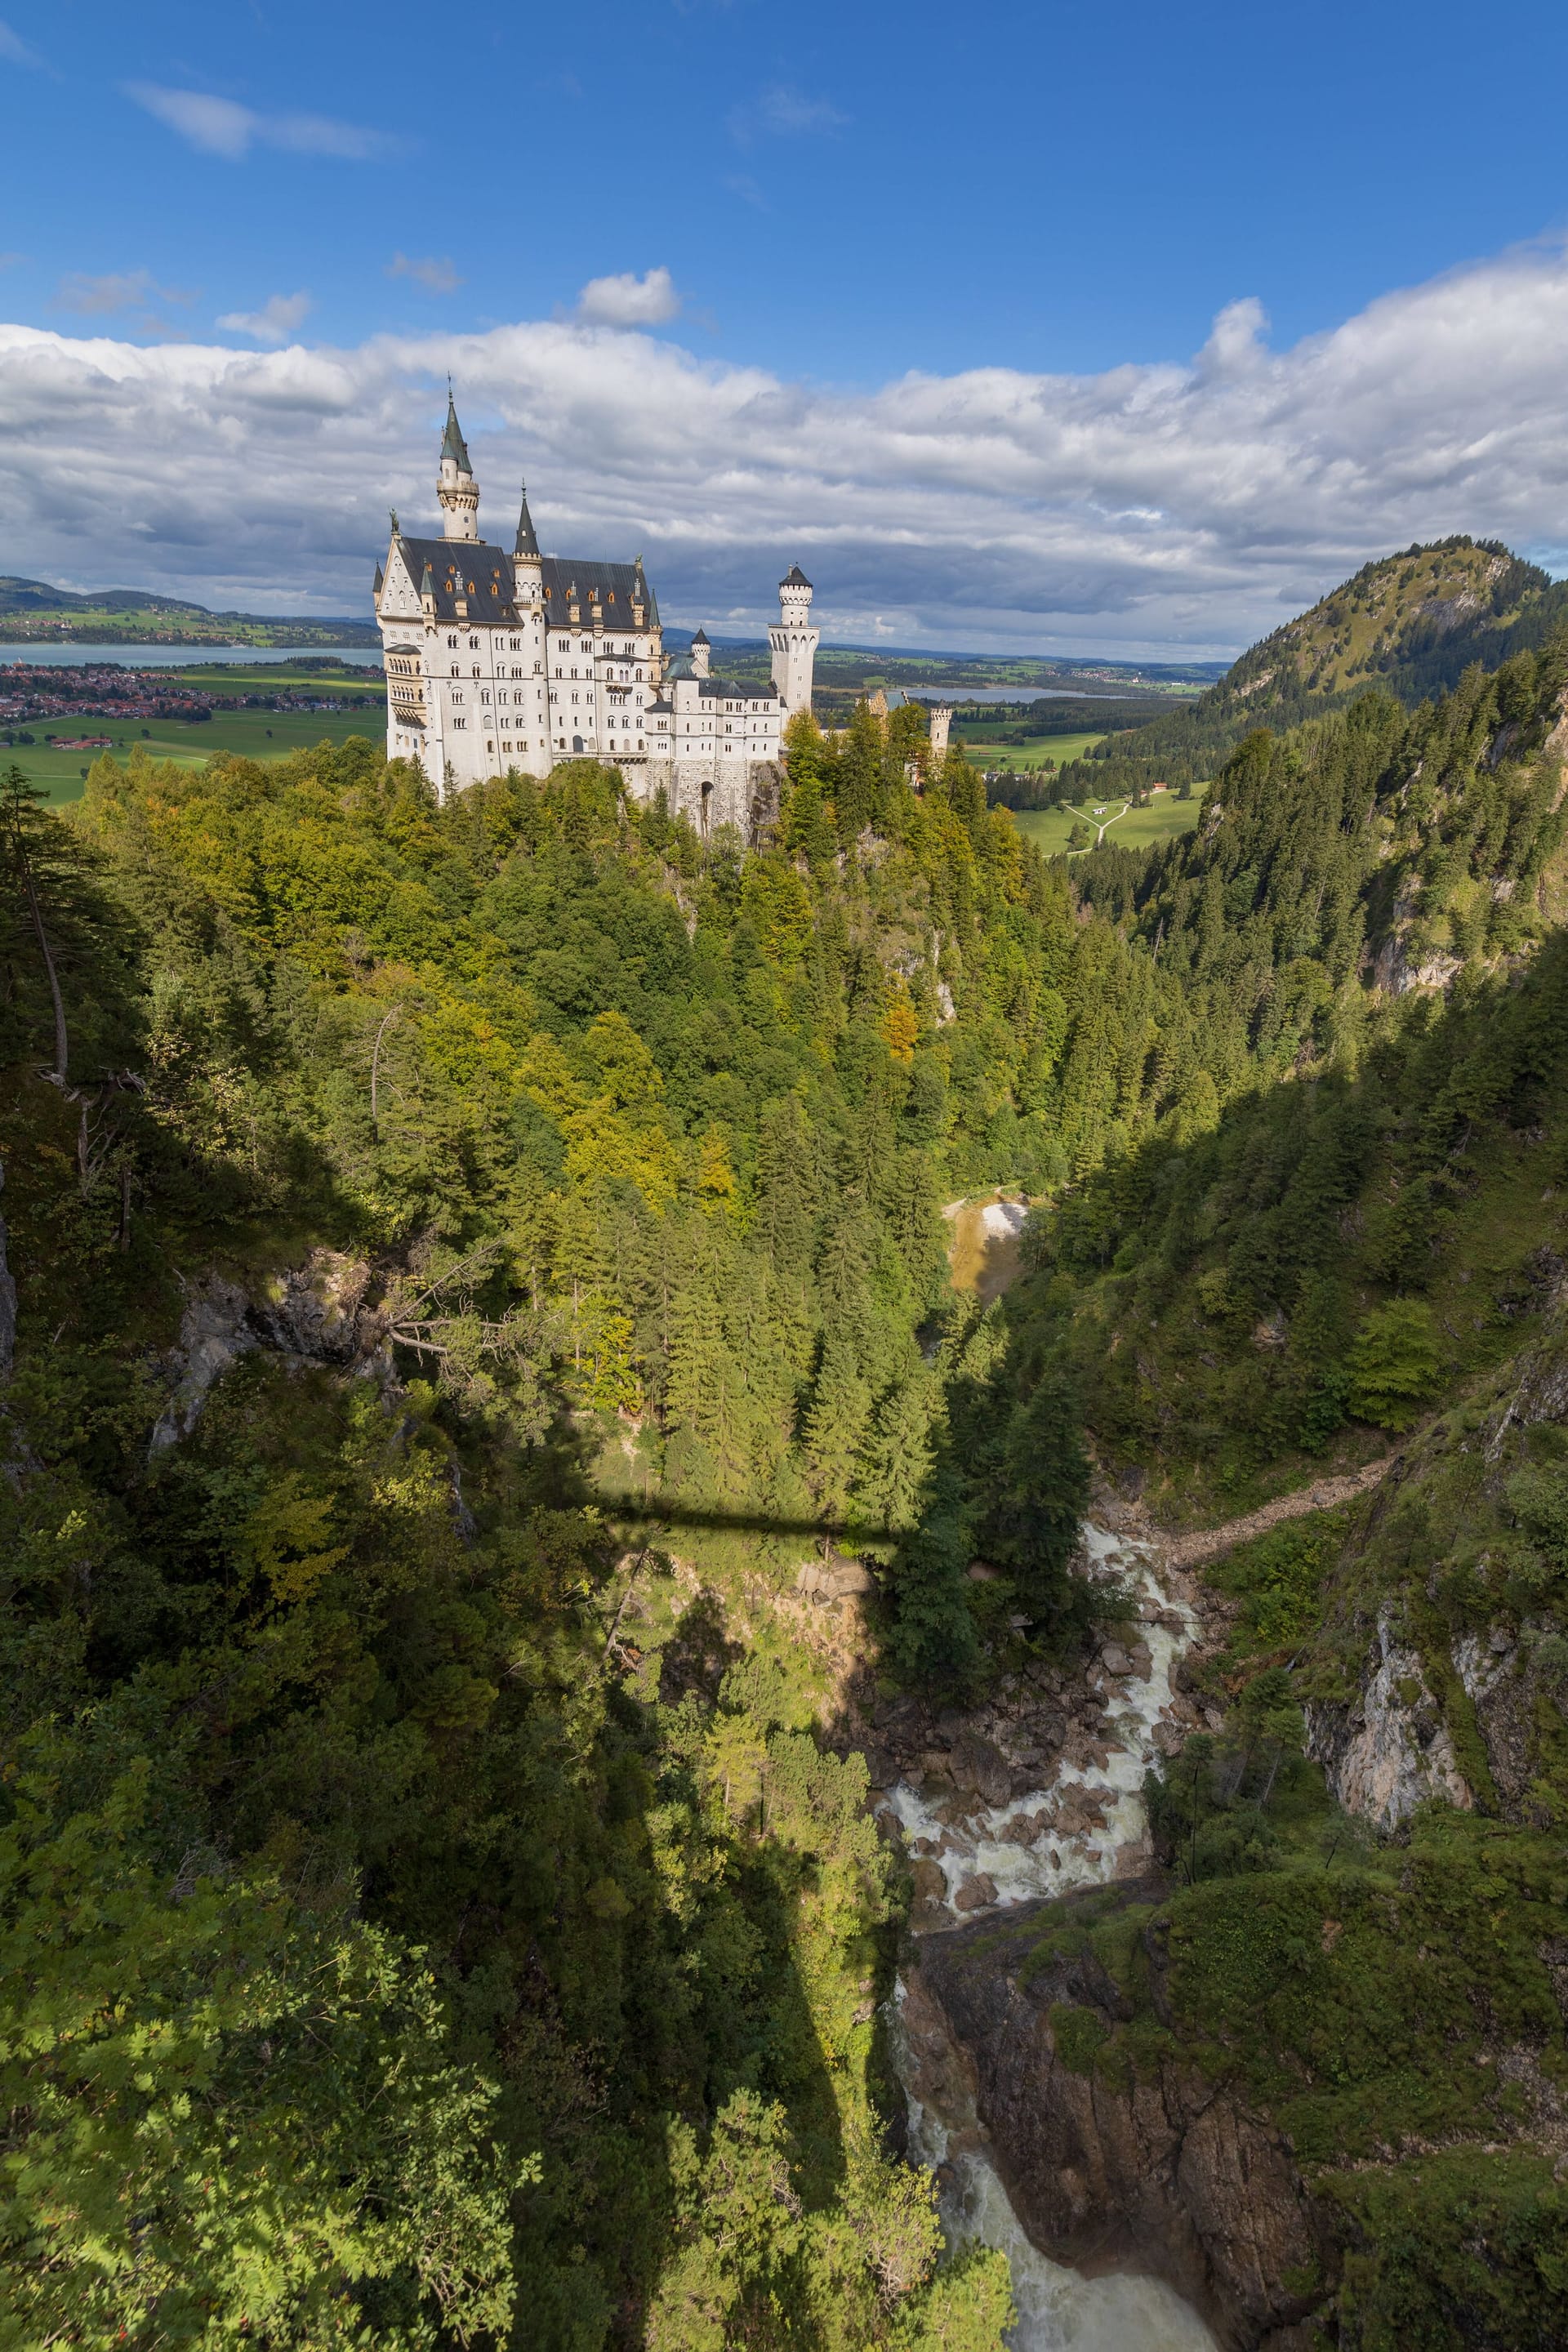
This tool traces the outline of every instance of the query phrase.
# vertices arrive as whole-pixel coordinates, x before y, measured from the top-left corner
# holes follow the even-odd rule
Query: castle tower
[[[821,633],[810,624],[812,585],[795,564],[780,584],[780,622],[769,630],[773,679],[789,713],[811,708],[814,657]]]
[[[473,477],[467,447],[457,418],[450,383],[448,389],[448,415],[441,446],[437,494],[444,514],[444,537],[449,540],[478,541],[479,487]]]
[[[953,712],[951,707],[934,706],[930,710],[930,739],[929,760],[932,772],[940,767],[947,752],[950,729]]]
[[[691,641],[690,655],[693,669],[699,678],[707,678],[710,673],[710,644],[706,633],[700,625]]]
[[[536,534],[531,521],[524,483],[521,489],[521,508],[514,545],[513,572],[515,584],[514,602],[519,607],[542,605],[542,566]]]

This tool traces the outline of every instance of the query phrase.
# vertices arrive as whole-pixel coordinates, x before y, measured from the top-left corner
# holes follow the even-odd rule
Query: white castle
[[[641,563],[541,555],[524,493],[511,553],[479,538],[479,489],[450,394],[437,488],[445,520],[439,540],[405,536],[394,513],[385,566],[377,566],[374,599],[385,652],[388,758],[416,759],[441,793],[513,768],[540,776],[576,756],[616,764],[640,801],[660,791],[700,824],[749,824],[755,798],[774,781],[784,722],[793,711],[810,709],[817,631],[811,624],[812,586],[795,565],[780,585],[780,620],[771,630],[772,685],[740,684],[710,674],[709,637],[700,627],[687,654],[666,657],[658,605]]]

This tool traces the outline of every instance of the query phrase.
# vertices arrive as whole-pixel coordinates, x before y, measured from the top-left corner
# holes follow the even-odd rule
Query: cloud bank
[[[831,635],[894,644],[1208,655],[1234,651],[1373,555],[1454,530],[1503,538],[1523,551],[1568,547],[1568,257],[1555,249],[1515,253],[1380,299],[1337,330],[1274,353],[1256,303],[1231,305],[1190,364],[1122,366],[1094,376],[1034,375],[995,366],[847,392],[705,359],[632,328],[559,320],[320,348],[247,352],[0,327],[0,514],[14,570],[73,584],[145,584],[216,604],[331,613],[363,609],[388,506],[433,529],[435,448],[449,368],[484,496],[480,524],[503,542],[523,473],[542,545],[566,553],[646,554],[668,617],[735,629],[760,626],[786,563],[804,563]]]

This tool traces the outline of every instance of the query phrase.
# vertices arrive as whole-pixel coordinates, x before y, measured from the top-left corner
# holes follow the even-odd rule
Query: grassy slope
[[[1067,852],[1072,826],[1079,821],[1106,825],[1105,844],[1138,849],[1188,833],[1197,825],[1205,787],[1196,786],[1190,800],[1181,802],[1173,793],[1163,795],[1141,810],[1124,800],[1084,801],[1076,806],[1040,811],[1015,812],[1015,821],[1020,831],[1047,856]],[[1095,814],[1104,808],[1105,818]]]
[[[1026,738],[1008,729],[1005,721],[989,724],[965,723],[954,735],[954,741],[977,766],[1005,768],[1014,772],[1037,769],[1048,764],[1058,767],[1086,757],[1094,745],[1103,740],[1103,731],[1088,731],[1057,737]]]

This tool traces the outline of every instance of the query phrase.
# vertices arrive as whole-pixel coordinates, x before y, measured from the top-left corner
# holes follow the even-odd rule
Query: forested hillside
[[[1280,732],[1334,710],[1377,685],[1409,709],[1453,689],[1472,665],[1490,673],[1521,654],[1536,653],[1561,631],[1568,614],[1568,588],[1497,543],[1456,537],[1373,562],[1313,607],[1247,649],[1224,678],[1186,709],[1106,738],[1087,760],[1063,772],[1062,798],[1131,792],[1157,778],[1174,783],[1209,780],[1249,730],[1263,726]]]
[[[1447,1709],[1477,1812],[1538,1838],[1558,1818],[1554,1753],[1527,1728],[1516,1769],[1460,1721],[1454,1646],[1507,1622],[1529,1708],[1552,1694],[1561,1507],[1550,1413],[1508,1427],[1479,1487],[1458,1461],[1557,1309],[1564,1261],[1562,645],[1553,640],[1413,711],[1381,691],[1234,751],[1193,835],[1143,855],[1047,866],[958,756],[931,772],[918,710],[791,730],[787,780],[754,838],[701,837],[590,761],[449,799],[363,741],[269,762],[100,763],[67,814],[7,783],[0,926],[0,1544],[4,1784],[7,2324],[17,2342],[493,2345],[994,2352],[1008,2308],[1005,2264],[981,2251],[942,2260],[929,2179],[896,2155],[881,2026],[909,1885],[869,1811],[865,1709],[889,1701],[952,1719],[1022,1676],[1075,1672],[1097,1617],[1120,1604],[1068,1571],[1092,1470],[1174,1517],[1219,1512],[1374,1453],[1442,1410],[1395,1517],[1237,1560],[1235,1638],[1205,1685],[1222,1733],[1151,1795],[1169,1868],[1192,1879],[1179,1935],[1238,1933],[1208,1906],[1247,1869],[1260,1936],[1346,1835],[1374,1919],[1388,1874],[1299,1750],[1301,1696],[1336,1795],[1365,1652],[1414,1607],[1422,1706]],[[986,1310],[951,1286],[943,1206],[999,1182],[1036,1196],[1026,1279]],[[1264,2103],[1284,2095],[1213,1969],[1191,2032]],[[1324,2108],[1313,2161],[1349,2167],[1342,2210],[1371,2213],[1359,2125]],[[1531,1934],[1541,1872],[1521,1843],[1498,1916]],[[1397,2287],[1373,2267],[1392,2345],[1503,2341],[1408,2332]],[[1413,2198],[1409,2242],[1439,2236],[1450,2206]],[[852,1633],[812,1612],[823,1590],[858,1595]],[[1452,1529],[1456,1581],[1415,1589]],[[1363,2105],[1394,2098],[1368,2059]]]
[[[995,1979],[1056,1987],[1058,2063],[1092,2077],[1100,2123],[1178,2106],[1192,2076],[1265,2125],[1287,2170],[1258,2180],[1255,2231],[1290,2249],[1260,2281],[1258,2307],[1317,2343],[1379,2352],[1555,2346],[1568,2325],[1559,2088],[1568,2074],[1563,1708],[1568,1621],[1564,1303],[1568,1247],[1568,949],[1563,902],[1563,644],[1553,637],[1410,711],[1380,689],[1281,734],[1249,732],[1220,771],[1197,834],[1160,849],[1082,861],[1078,891],[1173,985],[1205,1053],[1205,1080],[1130,1150],[1110,1155],[1034,1219],[1032,1270],[1005,1302],[1013,1360],[1068,1364],[1101,1475],[1165,1523],[1204,1525],[1333,1472],[1389,1464],[1368,1494],[1238,1542],[1205,1570],[1212,1631],[1184,1680],[1206,1727],[1170,1749],[1147,1788],[1161,1879],[1052,1923],[1019,1922],[976,1967],[994,2008]]]

